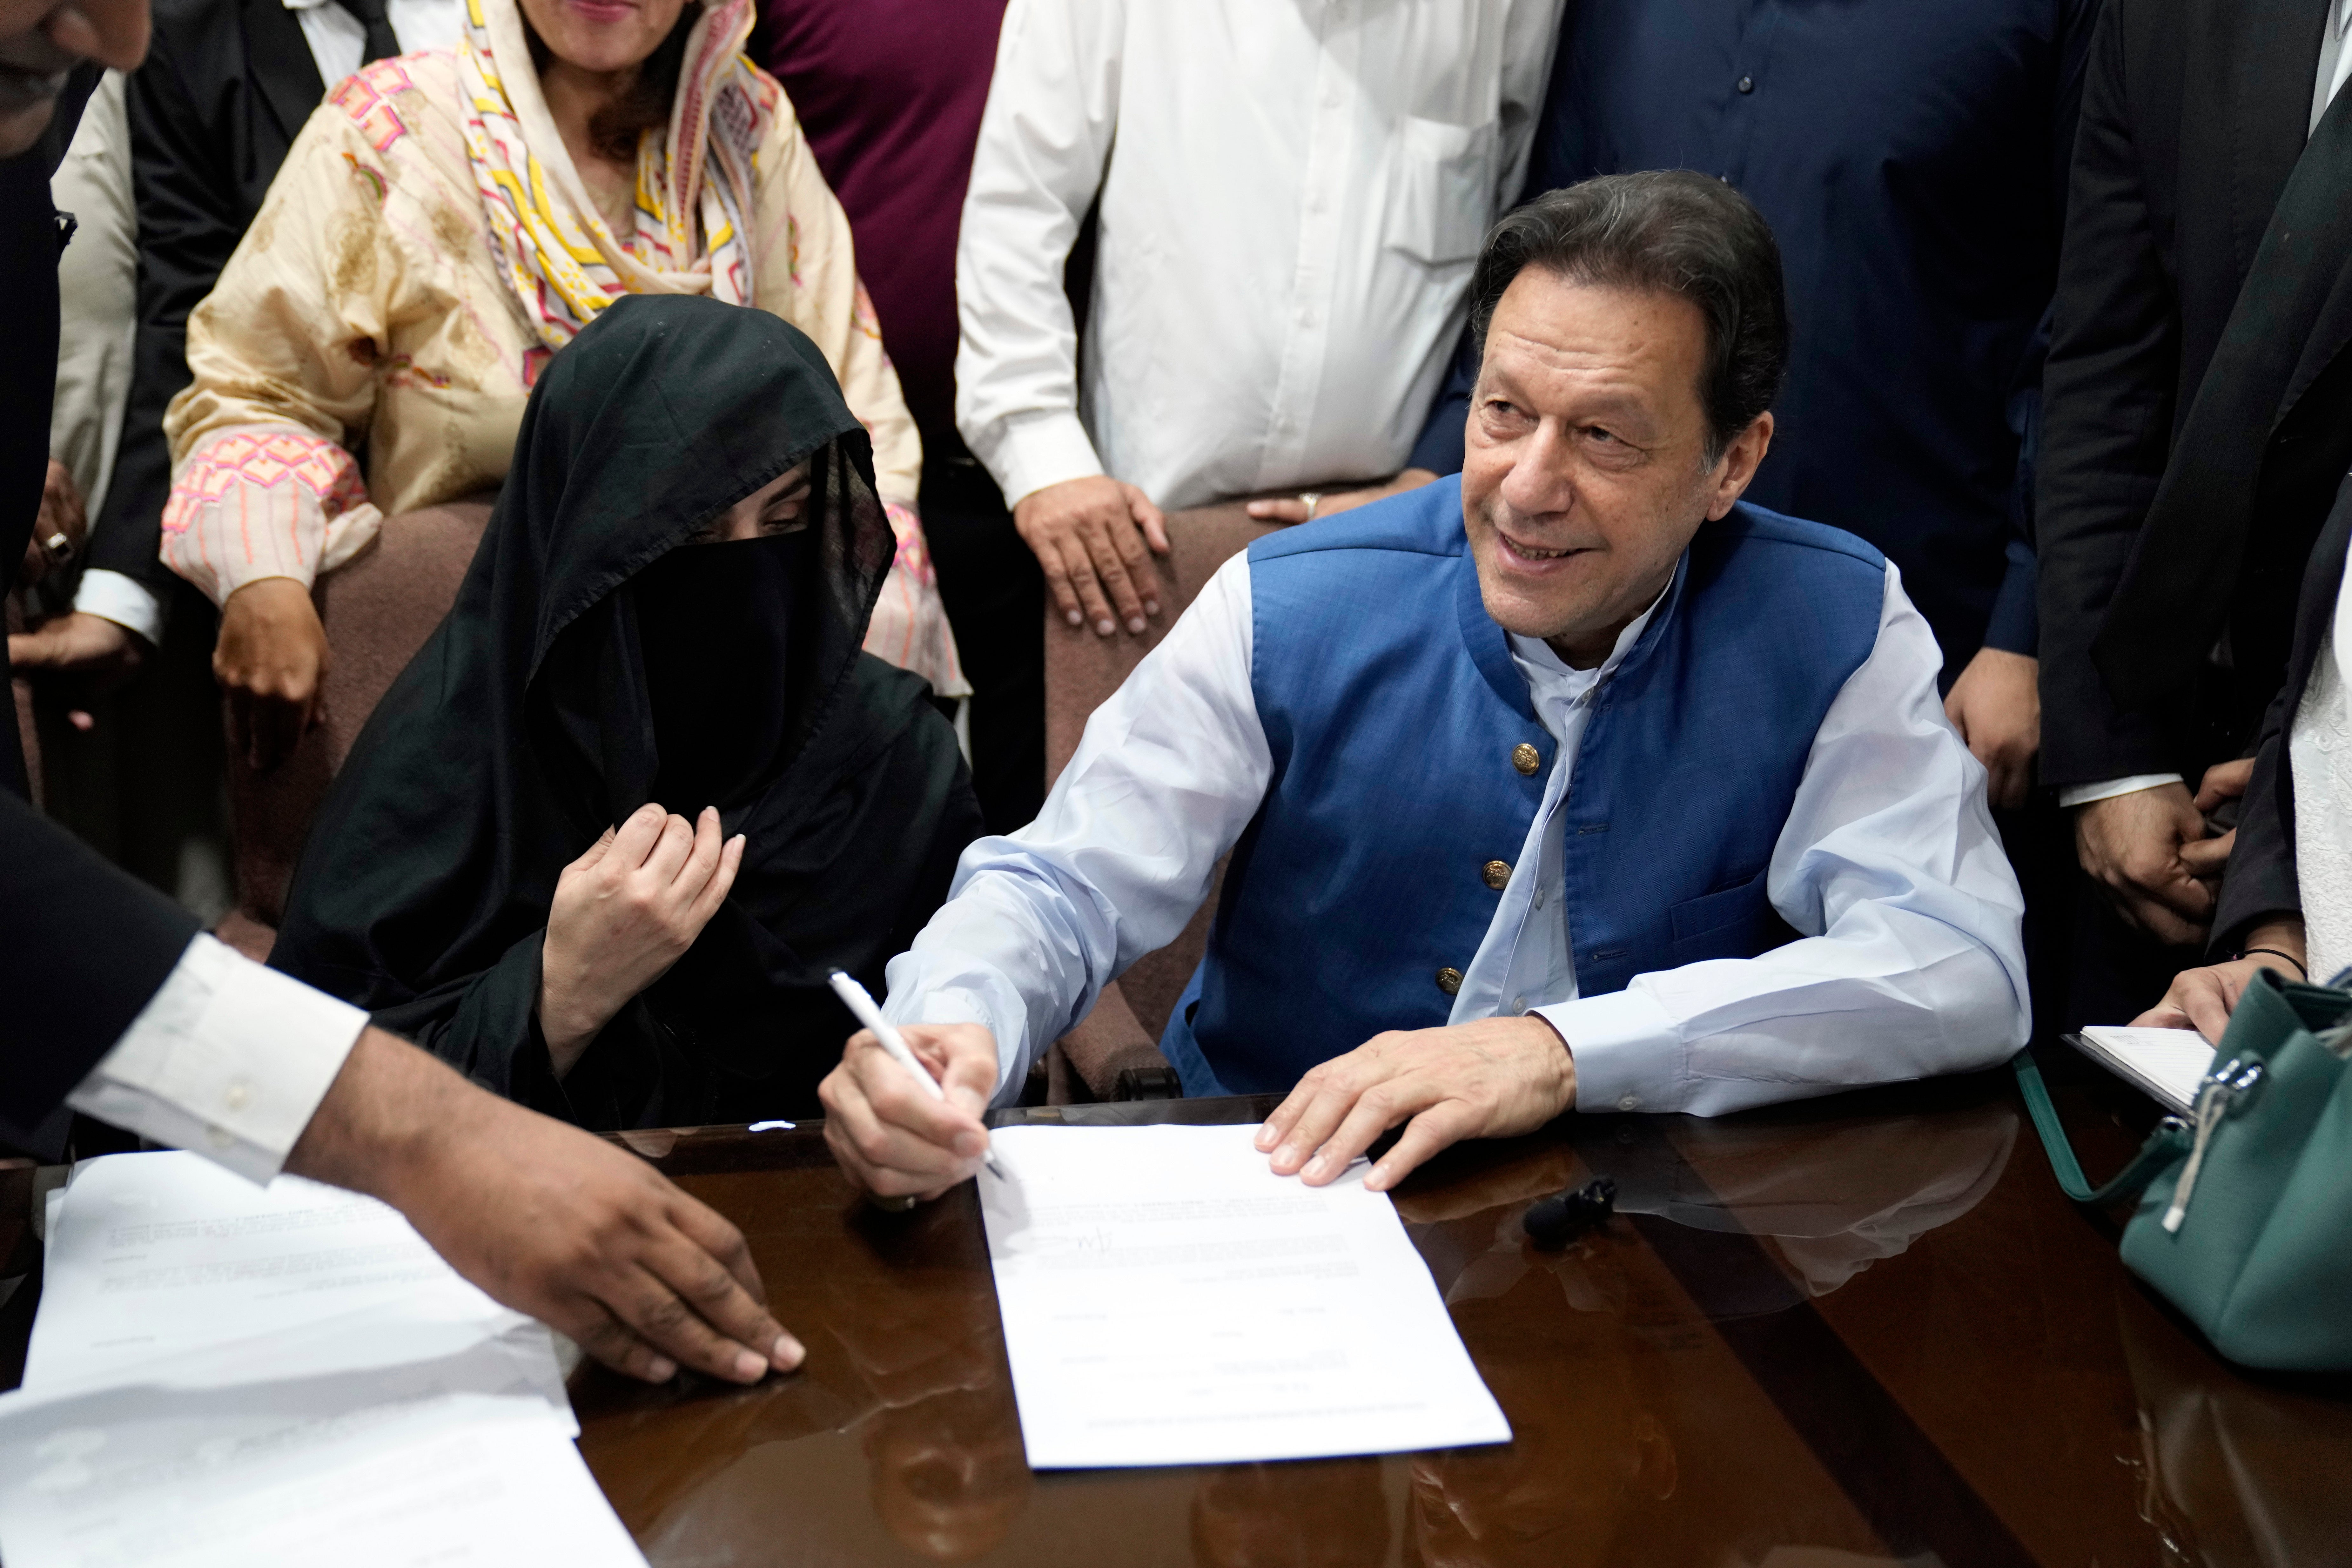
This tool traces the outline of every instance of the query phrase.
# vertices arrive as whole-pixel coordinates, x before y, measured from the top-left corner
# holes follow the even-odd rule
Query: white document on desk
[[[550,1409],[511,1334],[484,1338],[469,1323],[422,1321],[381,1307],[276,1336],[180,1354],[93,1381],[64,1381],[0,1397],[0,1553],[10,1568],[226,1568],[331,1563],[337,1568],[403,1568],[561,1563],[567,1568],[645,1568],[643,1560],[572,1447],[569,1419]],[[376,1364],[350,1366],[354,1343]]]
[[[396,1211],[371,1197],[287,1175],[262,1188],[190,1152],[111,1155],[81,1163],[55,1212],[47,1243],[43,1289],[23,1376],[26,1388],[104,1377],[143,1363],[249,1338],[266,1338],[386,1306],[411,1321],[467,1324],[479,1338],[503,1336],[530,1352],[536,1384],[568,1425],[572,1418],[551,1336],[486,1295],[450,1268]],[[354,1342],[352,1365],[376,1359]]]
[[[980,1194],[1027,1458],[1036,1468],[1193,1464],[1408,1451],[1509,1441],[1511,1430],[1466,1352],[1431,1278],[1386,1195],[1362,1188],[1363,1164],[1325,1188],[1275,1175],[1252,1143],[1256,1126],[997,1129],[991,1144],[1006,1179],[982,1174]]]

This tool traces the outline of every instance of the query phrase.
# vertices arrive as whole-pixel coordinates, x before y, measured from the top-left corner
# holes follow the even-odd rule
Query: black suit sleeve
[[[2034,523],[2035,480],[2043,433],[2043,388],[2054,312],[2046,308],[2027,346],[2008,409],[2009,422],[2019,439],[2016,481],[2011,495],[2011,532],[2004,546],[2005,570],[1984,635],[1984,646],[2031,657],[2038,653],[2037,598],[2039,590]],[[2062,0],[2058,6],[2054,89],[2050,102],[2048,191],[2063,228],[2089,51],[2099,7],[2095,0]]]
[[[6,1006],[0,1008],[0,1136],[23,1135],[47,1117],[113,1046],[176,965],[200,925],[195,918],[127,875],[17,798],[0,790],[0,957],[10,977]]]
[[[132,372],[112,480],[92,541],[89,564],[136,578],[164,597],[173,579],[159,557],[160,518],[169,493],[172,463],[162,424],[167,405],[190,381],[184,347],[187,317],[210,292],[247,226],[235,171],[226,165],[235,139],[205,119],[165,37],[160,30],[146,61],[125,84],[140,258]]]
[[[2044,783],[2063,786],[2172,769],[2177,765],[2157,721],[2116,706],[2089,653],[2166,463],[2181,353],[2177,300],[2159,252],[2126,79],[2124,8],[2109,3],[2094,34],[2074,154],[2049,359],[2044,374],[2036,510]]]
[[[2221,956],[2242,947],[2251,928],[2267,919],[2299,913],[2302,908],[2294,842],[2295,805],[2294,774],[2287,749],[2288,733],[2325,639],[2331,635],[2352,543],[2352,478],[2340,484],[2333,509],[2309,557],[2300,591],[2287,679],[2265,716],[2212,928],[2211,952]]]

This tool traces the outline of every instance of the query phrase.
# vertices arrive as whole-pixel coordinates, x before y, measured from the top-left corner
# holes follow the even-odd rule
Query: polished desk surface
[[[973,1189],[903,1216],[872,1211],[839,1175],[815,1131],[629,1133],[626,1141],[744,1229],[780,1316],[810,1347],[803,1370],[746,1391],[688,1378],[650,1389],[588,1366],[572,1382],[583,1455],[653,1564],[1572,1564],[1859,1568],[1865,1564],[2274,1565],[2352,1563],[2352,1391],[2343,1380],[2256,1379],[2228,1368],[2119,1268],[2112,1224],[2063,1200],[2004,1074],[1839,1097],[1735,1118],[1571,1117],[1529,1138],[1454,1150],[1399,1192],[1398,1205],[1517,1436],[1508,1447],[1348,1460],[1034,1474],[1026,1468]],[[2128,1089],[2084,1074],[2059,1092],[2087,1165],[2113,1169],[2153,1115]],[[1517,1225],[1529,1201],[1602,1173],[1619,1181],[1620,1216],[1557,1253],[1534,1248]],[[1228,1121],[1262,1116],[1269,1101],[1231,1099],[1001,1112],[998,1121]],[[29,1314],[0,1302],[0,1378],[11,1373]]]

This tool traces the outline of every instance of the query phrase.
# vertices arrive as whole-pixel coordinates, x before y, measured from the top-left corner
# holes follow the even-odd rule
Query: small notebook
[[[2196,1030],[2095,1026],[2064,1038],[2103,1066],[2151,1096],[2177,1114],[2189,1112],[2199,1085],[2211,1063],[2214,1048]]]

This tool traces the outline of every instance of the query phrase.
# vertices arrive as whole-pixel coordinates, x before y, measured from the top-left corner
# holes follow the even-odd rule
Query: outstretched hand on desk
[[[1465,1138],[1513,1136],[1534,1131],[1575,1103],[1575,1065],[1559,1035],[1539,1016],[1492,1018],[1432,1029],[1388,1032],[1310,1070],[1265,1122],[1255,1141],[1278,1174],[1298,1173],[1310,1185],[1325,1184],[1339,1176],[1388,1129],[1407,1121],[1403,1133],[1366,1175],[1365,1186],[1378,1191],[1392,1187],[1433,1153]]]
[[[798,1366],[804,1350],[767,1311],[761,1284],[740,1231],[640,1160],[611,1143],[484,1091],[428,1054],[373,1027],[364,1031],[289,1159],[289,1171],[376,1196],[398,1209],[455,1270],[502,1303],[548,1322],[610,1367],[651,1382],[667,1381],[680,1363],[740,1384]]]
[[[908,1046],[944,1089],[944,1099],[932,1099],[868,1031],[861,1030],[846,1043],[842,1061],[820,1085],[819,1094],[826,1111],[825,1138],[845,1173],[876,1197],[934,1199],[976,1173],[987,1151],[987,1132],[981,1120],[995,1090],[1000,1063],[992,1032],[975,1025],[904,1026],[899,1030]]]

